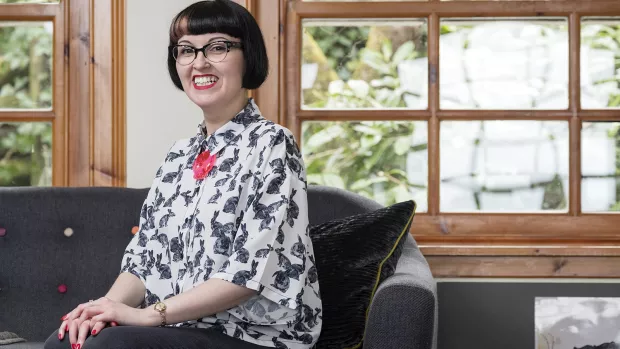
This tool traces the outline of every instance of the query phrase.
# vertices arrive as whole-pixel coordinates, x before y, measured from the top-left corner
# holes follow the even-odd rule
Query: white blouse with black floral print
[[[256,290],[258,294],[243,304],[210,316],[173,325],[180,327],[215,328],[231,336],[263,346],[280,348],[303,349],[312,347],[318,339],[322,323],[322,308],[312,243],[309,237],[306,173],[297,143],[289,130],[262,117],[252,98],[243,110],[208,138],[201,123],[197,136],[175,142],[160,168],[141,210],[139,230],[125,250],[121,272],[129,272],[140,278],[146,286],[145,307],[186,291],[211,278],[221,279]],[[192,167],[197,155],[206,150],[218,155],[214,167],[204,179],[194,179]]]

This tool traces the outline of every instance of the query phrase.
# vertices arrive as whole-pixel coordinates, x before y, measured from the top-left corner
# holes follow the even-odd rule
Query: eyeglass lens
[[[175,60],[182,65],[186,65],[190,64],[194,61],[197,56],[197,51],[201,50],[193,47],[189,46],[180,45],[175,47],[173,52]],[[220,62],[227,56],[228,48],[225,42],[219,43],[213,43],[204,49],[205,58],[212,62]]]

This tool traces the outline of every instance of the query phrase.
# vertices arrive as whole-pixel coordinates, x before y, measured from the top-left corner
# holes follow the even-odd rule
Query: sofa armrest
[[[372,301],[366,326],[366,330],[363,349],[431,349],[436,348],[437,330],[437,300],[436,285],[427,262],[419,250],[413,238],[409,235],[403,247],[403,251],[396,268],[395,274],[385,280],[379,287]]]

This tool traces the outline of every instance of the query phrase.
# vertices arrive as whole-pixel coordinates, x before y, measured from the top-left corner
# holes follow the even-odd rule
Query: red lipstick
[[[217,76],[216,76],[212,74],[205,74],[203,75],[197,75],[193,76],[192,81],[193,87],[198,90],[204,90],[212,88],[217,82],[218,80]],[[211,83],[204,85],[198,85],[196,82],[197,79],[204,78],[209,78],[207,77],[211,77],[215,78],[215,81]]]

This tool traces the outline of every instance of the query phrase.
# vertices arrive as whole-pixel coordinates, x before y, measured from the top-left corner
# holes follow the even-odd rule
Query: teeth
[[[194,81],[196,84],[197,85],[207,85],[215,83],[217,80],[218,82],[218,78],[213,76],[210,76],[206,77],[198,77],[194,79]]]

